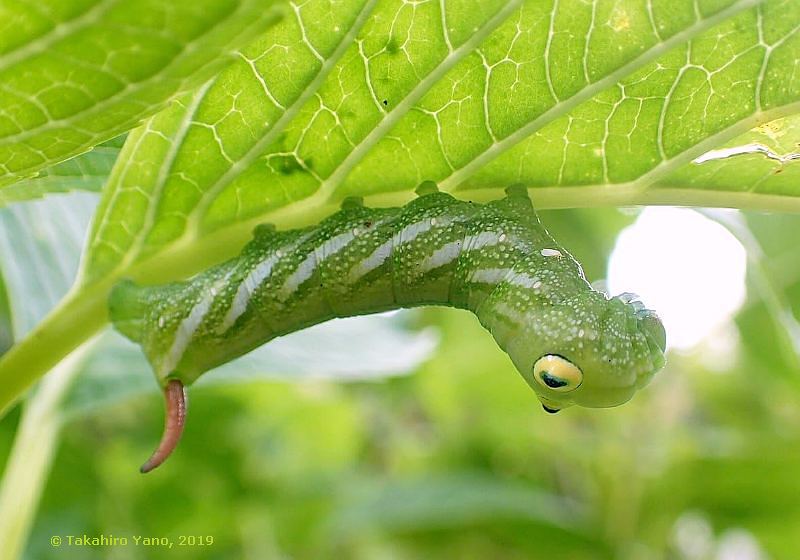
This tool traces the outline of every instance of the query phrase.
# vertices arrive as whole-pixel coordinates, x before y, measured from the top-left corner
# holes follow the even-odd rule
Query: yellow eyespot
[[[533,367],[533,374],[538,383],[551,390],[558,392],[569,392],[574,390],[580,386],[583,380],[583,374],[579,368],[568,360],[558,355],[545,355],[537,360]]]

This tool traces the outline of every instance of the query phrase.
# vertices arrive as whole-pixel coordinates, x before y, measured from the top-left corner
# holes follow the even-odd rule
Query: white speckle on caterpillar
[[[563,257],[562,253],[558,250],[549,248],[546,248],[541,250],[541,255],[545,257]]]
[[[162,329],[164,328],[166,322],[164,317],[162,316],[161,315],[158,319],[158,327]]]

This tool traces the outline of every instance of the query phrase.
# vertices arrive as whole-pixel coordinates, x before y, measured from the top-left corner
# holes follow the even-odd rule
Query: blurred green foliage
[[[330,381],[264,382],[193,388],[187,431],[176,455],[162,468],[144,477],[135,468],[151,449],[162,423],[161,401],[153,394],[119,402],[67,425],[26,554],[29,559],[271,558],[402,559],[432,558],[483,559],[561,558],[572,559],[668,559],[707,560],[793,558],[800,545],[800,394],[792,372],[776,348],[775,328],[754,292],[737,321],[740,337],[731,360],[715,361],[714,352],[702,346],[690,355],[671,354],[667,369],[631,402],[613,410],[571,410],[548,416],[508,360],[470,314],[445,308],[405,313],[415,327],[436,327],[442,339],[436,354],[412,375],[378,382],[335,383]],[[543,221],[584,264],[590,281],[603,278],[606,259],[618,232],[634,215],[610,210],[575,210],[545,213]],[[51,535],[214,536],[213,546],[158,549],[138,547],[52,548]],[[777,265],[800,229],[800,218],[749,217],[768,257]],[[5,456],[18,417],[14,413],[0,422],[0,452]],[[800,275],[776,272],[797,304]]]

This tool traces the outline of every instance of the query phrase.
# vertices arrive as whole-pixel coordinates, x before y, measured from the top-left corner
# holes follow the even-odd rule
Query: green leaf
[[[341,5],[317,0],[292,8],[294,16],[286,19],[242,52],[238,60],[219,76],[132,132],[111,177],[91,238],[86,265],[88,280],[126,268],[142,254],[161,250],[167,242],[173,242],[188,227],[186,215],[188,207],[209,205],[226,185],[247,170],[248,166],[261,167],[259,157],[275,144],[284,142],[286,128],[297,118],[304,119],[303,108],[319,102],[319,89],[326,87],[331,72],[345,72],[342,59],[352,55],[354,39],[368,20],[376,0],[349,0]],[[288,155],[279,164],[285,173],[294,173],[303,167]],[[276,184],[262,191],[267,197],[280,196],[285,204],[289,195]],[[382,34],[393,25],[391,19],[380,24]],[[374,16],[369,22],[383,21]]]
[[[9,182],[80,153],[131,128],[163,107],[176,93],[195,86],[218,71],[229,59],[226,55],[263,30],[276,16],[270,0],[208,0],[165,2],[154,0],[47,0],[34,3],[11,1],[0,6],[0,184]]]
[[[699,175],[691,160],[754,127],[800,110],[800,78],[793,69],[800,44],[800,2],[769,0],[724,21],[646,64],[640,65],[619,82],[537,130],[462,184],[463,189],[495,189],[497,185],[520,181],[535,188],[534,195],[541,204],[557,206],[660,204],[725,205],[726,197],[716,195],[713,186],[691,178]],[[797,196],[798,192],[764,190],[747,202],[749,207],[771,207],[773,194]],[[744,176],[729,190],[736,191],[751,188]],[[683,188],[680,192],[661,188],[678,184]]]
[[[37,176],[17,182],[0,189],[0,207],[10,204],[40,198],[49,194],[76,191],[91,191],[98,192],[106,182],[114,163],[125,140],[124,135],[94,147],[91,151],[85,153],[41,171]]]
[[[110,181],[85,260],[88,281],[122,273],[152,279],[165,277],[165,264],[185,275],[237,251],[258,222],[271,221],[287,227],[309,222],[334,210],[338,200],[347,195],[365,196],[373,204],[405,202],[423,179],[438,180],[442,188],[478,199],[496,198],[509,183],[529,184],[540,207],[598,199],[593,186],[624,203],[636,202],[634,195],[715,145],[751,127],[755,120],[793,109],[800,98],[800,79],[779,63],[800,39],[794,31],[800,23],[794,0],[716,2],[682,14],[657,3],[651,12],[637,2],[558,3],[526,2],[483,3],[480,18],[462,2],[416,5],[356,1],[325,16],[334,19],[335,39],[312,22],[329,3],[319,0],[300,7],[266,39],[251,47],[219,78],[134,132]],[[279,50],[291,76],[265,72],[259,64]],[[359,31],[360,18],[371,8],[375,10]]]

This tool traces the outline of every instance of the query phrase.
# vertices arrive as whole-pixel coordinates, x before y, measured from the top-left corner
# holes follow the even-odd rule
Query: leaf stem
[[[71,292],[23,339],[0,358],[0,417],[4,416],[7,411],[25,391],[31,387],[33,383],[103,327],[107,320],[106,297],[110,286],[104,282],[96,285],[85,286]]]

